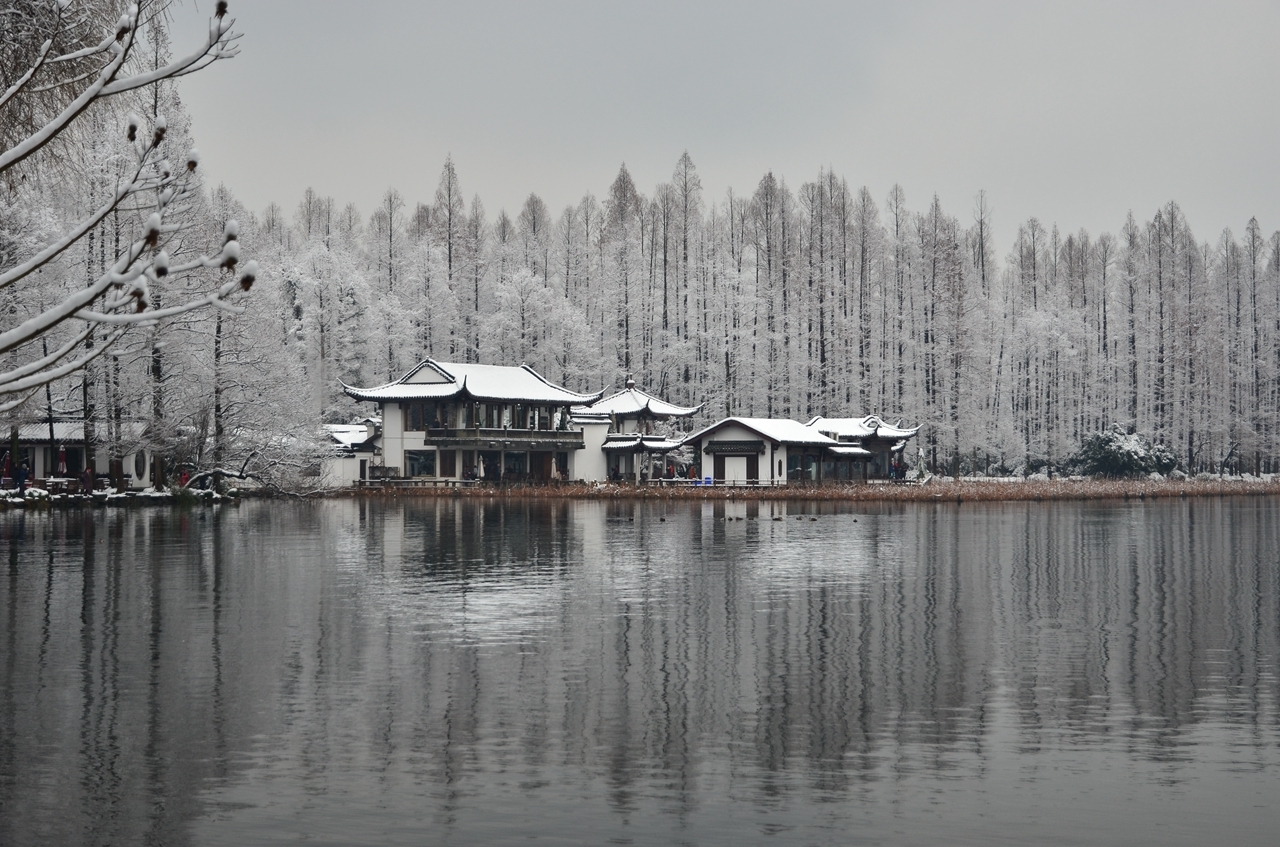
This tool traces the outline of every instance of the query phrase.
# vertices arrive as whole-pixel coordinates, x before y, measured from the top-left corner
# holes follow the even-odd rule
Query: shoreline
[[[377,487],[351,488],[295,495],[240,490],[234,497],[191,493],[184,496],[158,492],[139,495],[60,495],[26,498],[0,497],[0,510],[19,509],[236,505],[247,499],[280,499],[307,500],[336,499],[391,500],[433,498],[522,500],[699,501],[705,502],[778,501],[877,503],[935,502],[947,503],[1133,500],[1280,495],[1280,476],[1174,480],[1128,479],[1084,479],[1028,480],[1003,478],[931,479],[922,484],[907,483],[769,487],[729,486],[701,486],[675,487],[576,483],[465,488],[431,487]]]
[[[709,486],[670,487],[572,483],[540,486],[519,485],[489,488],[375,488],[346,489],[321,496],[379,500],[430,498],[655,500],[660,501],[816,501],[861,502],[1002,502],[1089,500],[1111,500],[1280,495],[1280,476],[1265,477],[1172,480],[1128,479],[1080,479],[1034,480],[979,478],[948,480],[934,478],[920,484],[912,483],[760,487],[738,486]]]

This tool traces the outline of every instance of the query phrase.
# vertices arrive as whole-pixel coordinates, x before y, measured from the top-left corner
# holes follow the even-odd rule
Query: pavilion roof
[[[327,424],[322,427],[330,438],[338,445],[345,449],[351,450],[357,446],[365,444],[371,436],[376,433],[376,429],[371,422],[363,422],[354,424]]]
[[[59,444],[84,444],[84,420],[54,420],[53,425],[54,441]],[[19,428],[19,442],[24,443],[48,443],[50,426],[48,422],[22,424]],[[146,431],[147,423],[139,421],[126,421],[121,423],[121,436],[128,440],[140,439]],[[96,430],[98,439],[102,441],[110,432],[111,424],[104,420],[98,420]]]
[[[463,397],[483,401],[535,403],[559,405],[574,405],[591,403],[599,399],[603,393],[585,394],[570,391],[547,380],[527,365],[517,367],[463,363],[448,363],[427,359],[395,381],[370,388],[343,385],[344,391],[357,400],[380,402],[414,400],[439,400]]]
[[[694,407],[683,407],[672,404],[651,395],[634,387],[634,381],[628,380],[627,385],[623,390],[585,406],[577,407],[572,411],[576,414],[598,414],[611,415],[617,418],[634,418],[648,415],[656,418],[689,417],[696,413],[702,408],[701,404]]]
[[[611,435],[602,446],[604,451],[667,453],[684,445],[682,441],[669,439],[662,436],[634,434]]]
[[[805,425],[839,439],[855,438],[859,439],[872,437],[890,440],[904,439],[912,437],[918,432],[919,426],[912,428],[904,428],[900,426],[887,424],[878,415],[868,415],[861,418],[828,418],[819,416],[812,419]]]

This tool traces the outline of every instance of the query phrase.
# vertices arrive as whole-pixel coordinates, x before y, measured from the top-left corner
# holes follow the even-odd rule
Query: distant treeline
[[[1114,427],[1138,431],[1172,450],[1185,469],[1272,471],[1280,457],[1280,233],[1266,234],[1256,220],[1199,241],[1175,202],[1123,222],[1117,234],[1064,233],[1033,218],[1020,225],[1013,245],[994,244],[990,206],[982,193],[959,217],[944,210],[936,197],[913,210],[898,186],[880,200],[828,170],[795,188],[768,172],[749,194],[707,197],[689,154],[678,159],[670,180],[642,195],[624,166],[601,198],[589,194],[557,213],[532,193],[518,211],[489,214],[478,197],[467,200],[452,161],[445,161],[434,198],[414,205],[390,189],[370,215],[309,190],[290,213],[276,205],[250,215],[224,186],[186,198],[166,216],[173,263],[221,251],[236,219],[245,256],[261,260],[261,272],[241,316],[219,306],[141,328],[114,342],[105,323],[80,338],[77,320],[56,322],[34,342],[0,349],[0,364],[12,375],[64,344],[81,351],[89,367],[18,399],[22,405],[0,417],[13,442],[20,423],[67,417],[84,419],[92,456],[117,459],[140,446],[201,467],[249,463],[260,472],[314,466],[316,422],[345,420],[362,411],[342,393],[342,383],[365,385],[391,380],[425,358],[529,365],[579,391],[615,387],[630,373],[642,387],[681,404],[704,404],[703,416],[841,416],[874,413],[923,425],[921,442],[935,471],[1026,471],[1064,464],[1090,434]],[[156,159],[193,162],[188,122],[173,79],[95,102],[67,133],[0,179],[0,273],[77,230],[128,175],[128,125],[168,125],[157,141]],[[123,250],[143,236],[149,205],[119,206],[19,285],[0,289],[4,328],[18,327],[104,278]],[[11,86],[41,55],[45,19],[33,13],[0,32],[0,82]],[[233,281],[229,270],[201,266],[161,285],[140,304],[162,310]],[[56,85],[23,102],[22,121],[0,122],[0,149],[64,108],[67,93]],[[170,53],[162,16],[151,16],[130,67],[138,72],[164,64]],[[116,19],[108,4],[94,8],[93,33]]]
[[[434,201],[410,206],[392,189],[369,218],[308,191],[291,217],[273,204],[257,223],[255,246],[278,278],[280,328],[316,379],[314,408],[331,419],[350,414],[338,381],[366,384],[392,379],[427,355],[446,360],[528,364],[577,390],[614,386],[631,372],[643,386],[681,404],[706,403],[705,416],[836,416],[874,413],[924,424],[922,442],[935,469],[1032,469],[1061,464],[1088,434],[1116,425],[1148,433],[1173,449],[1186,469],[1270,470],[1276,461],[1280,394],[1280,232],[1266,237],[1255,219],[1210,241],[1197,241],[1176,202],[1160,208],[1145,222],[1130,216],[1117,234],[1067,233],[1028,219],[1003,259],[992,241],[990,208],[981,194],[963,224],[934,198],[923,211],[912,211],[898,186],[881,202],[829,171],[794,190],[770,172],[749,195],[705,198],[693,161],[685,153],[669,181],[642,195],[624,166],[601,201],[591,194],[556,215],[532,193],[514,219],[504,210],[491,218],[478,197],[466,203],[454,165],[446,160]]]

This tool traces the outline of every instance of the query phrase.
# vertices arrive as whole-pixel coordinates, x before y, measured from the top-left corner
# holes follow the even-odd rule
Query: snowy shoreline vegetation
[[[317,495],[323,497],[351,497],[389,501],[427,497],[639,500],[919,502],[988,502],[1078,500],[1139,500],[1178,497],[1223,497],[1247,495],[1280,495],[1280,475],[1221,477],[1208,475],[1182,480],[1168,478],[1110,479],[1076,477],[1053,479],[1006,477],[933,478],[922,484],[904,483],[796,486],[685,486],[677,487],[571,483],[535,486],[523,485],[461,489],[422,487],[345,489]]]
[[[467,488],[385,488],[375,487],[314,492],[301,499],[338,499],[352,497],[383,502],[430,497],[478,499],[582,499],[624,501],[770,501],[883,503],[928,502],[953,503],[1086,500],[1120,501],[1196,497],[1280,496],[1280,475],[1220,477],[1207,475],[1183,480],[1168,478],[1120,479],[1081,478],[1045,479],[1012,477],[955,479],[935,477],[923,484],[877,484],[768,487],[728,486],[673,487],[570,483],[535,486],[520,485]],[[0,508],[54,508],[238,505],[242,497],[283,497],[279,492],[240,492],[239,496],[221,496],[209,491],[171,493],[151,492],[135,495],[50,495],[46,492],[29,490],[24,498],[15,491],[0,491]]]
[[[392,187],[371,214],[308,189],[291,213],[275,203],[255,215],[224,186],[190,193],[171,221],[183,234],[159,267],[145,250],[147,286],[134,292],[157,311],[236,287],[230,268],[197,267],[175,286],[172,269],[245,251],[261,264],[243,315],[212,304],[117,337],[112,325],[59,324],[0,363],[15,374],[59,353],[87,359],[87,368],[55,381],[0,418],[2,430],[67,416],[84,420],[97,470],[140,447],[159,458],[142,478],[163,487],[171,470],[240,466],[284,488],[304,490],[324,445],[320,423],[350,423],[369,411],[342,393],[342,386],[392,381],[427,356],[453,361],[529,366],[572,391],[617,387],[631,373],[674,404],[704,408],[693,428],[727,416],[807,418],[876,414],[921,425],[921,442],[931,471],[949,476],[1061,474],[1097,432],[1145,433],[1148,459],[1159,449],[1188,474],[1280,472],[1280,235],[1251,218],[1239,229],[1196,235],[1176,201],[1119,222],[1115,233],[1074,232],[1031,217],[1008,246],[992,242],[993,204],[980,192],[969,210],[945,210],[937,197],[913,208],[898,185],[881,198],[827,169],[796,186],[769,172],[747,193],[708,197],[688,152],[677,158],[671,178],[643,194],[624,165],[604,192],[555,211],[533,192],[518,210],[487,211],[480,197],[467,198],[451,157],[444,164],[434,197],[408,201]],[[124,132],[130,110],[146,115],[139,138],[154,140],[160,114],[168,117],[153,154],[183,161],[192,142],[175,79],[99,101],[36,157],[14,167],[41,178],[0,182],[0,274],[44,248],[75,236],[30,290],[3,289],[4,306],[20,325],[101,280],[138,239],[147,244],[146,215],[107,214],[81,233],[86,209],[104,209],[130,160]],[[0,88],[14,83],[42,46],[40,31],[10,28],[0,33]],[[168,41],[159,17],[140,23],[135,65],[170,67]],[[218,55],[229,55],[230,25],[219,16],[210,35]],[[86,3],[93,24],[111,25],[119,5]],[[0,150],[29,128],[0,120]],[[146,423],[146,445],[124,443],[130,420]],[[31,116],[56,114],[61,103],[40,101]]]

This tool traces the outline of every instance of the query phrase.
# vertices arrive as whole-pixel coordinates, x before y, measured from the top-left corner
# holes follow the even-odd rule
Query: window
[[[527,454],[520,452],[506,452],[504,456],[504,469],[508,474],[517,475],[525,475],[528,471],[527,458]]]
[[[405,452],[406,468],[408,477],[436,477],[436,450],[411,450]]]

